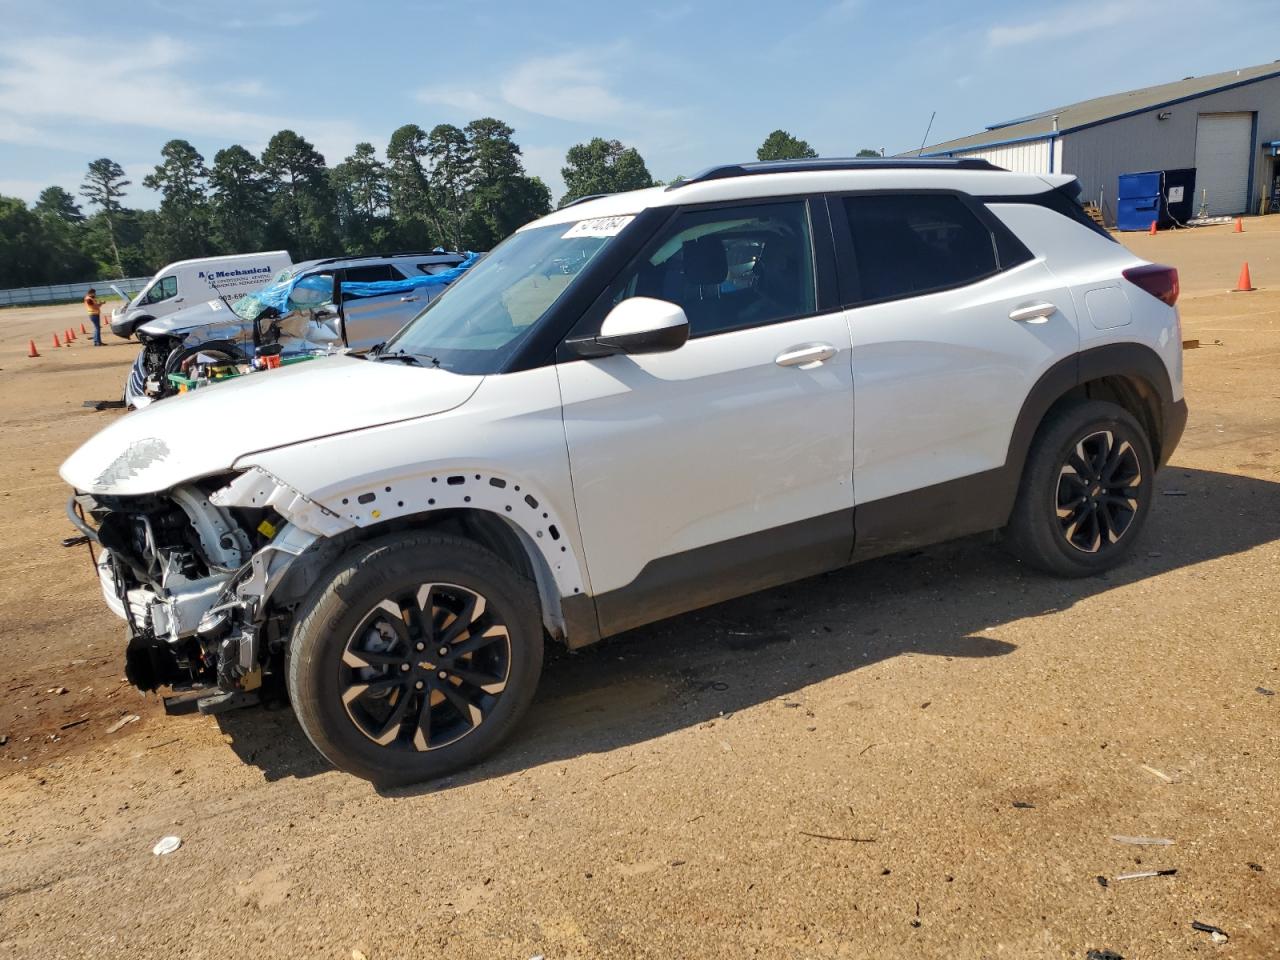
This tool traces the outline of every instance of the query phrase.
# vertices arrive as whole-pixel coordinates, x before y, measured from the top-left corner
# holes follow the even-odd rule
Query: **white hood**
[[[60,467],[61,478],[81,492],[134,496],[163,491],[183,482],[229,470],[237,460],[248,454],[357,430],[442,413],[467,402],[484,377],[456,375],[443,370],[338,356],[301,363],[204,387],[126,415],[87,441]]]

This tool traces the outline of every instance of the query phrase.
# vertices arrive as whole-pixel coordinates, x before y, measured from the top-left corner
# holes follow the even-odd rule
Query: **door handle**
[[[803,370],[815,368],[836,354],[836,350],[832,345],[824,343],[809,343],[794,346],[776,356],[775,363],[780,366],[796,366]]]
[[[400,302],[416,302],[419,298],[415,296],[403,296],[400,298]]]
[[[1009,315],[1010,319],[1018,322],[1043,323],[1047,321],[1049,317],[1057,311],[1056,305],[1046,302],[1040,302],[1017,308],[1011,311]]]

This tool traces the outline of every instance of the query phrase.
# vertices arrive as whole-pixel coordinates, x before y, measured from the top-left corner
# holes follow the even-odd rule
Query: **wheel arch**
[[[1117,343],[1089,349],[1057,363],[1044,373],[1028,393],[1014,427],[1006,460],[1006,470],[1015,484],[1020,481],[1031,444],[1044,421],[1059,404],[1076,399],[1099,399],[1116,403],[1135,416],[1148,434],[1156,463],[1163,464],[1172,451],[1168,439],[1165,411],[1173,406],[1172,386],[1168,371],[1158,354],[1148,346],[1135,343]]]
[[[450,533],[480,544],[536,584],[543,622],[549,634],[575,648],[599,640],[599,629],[585,576],[568,524],[560,518],[554,506],[523,482],[482,470],[461,468],[404,479],[363,480],[349,489],[305,495],[260,467],[251,467],[214,499],[224,505],[267,506],[343,553],[356,543],[399,532],[431,530]]]

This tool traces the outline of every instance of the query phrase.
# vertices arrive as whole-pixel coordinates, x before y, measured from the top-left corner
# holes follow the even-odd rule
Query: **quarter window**
[[[957,196],[945,194],[900,195],[886,194],[843,198],[857,261],[862,300],[870,301],[894,299],[973,282],[996,273],[998,266],[991,232]]]
[[[814,314],[816,301],[812,247],[807,206],[804,200],[685,212],[663,231],[650,253],[625,272],[616,284],[613,304],[634,296],[647,296],[680,304],[689,319],[691,336],[697,337]]]

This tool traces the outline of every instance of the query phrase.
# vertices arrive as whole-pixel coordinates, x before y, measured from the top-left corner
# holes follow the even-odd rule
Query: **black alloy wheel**
[[[511,641],[506,627],[481,594],[456,584],[428,583],[379,601],[351,634],[341,659],[339,680],[343,705],[354,726],[378,746],[404,750],[429,751],[453,743],[480,728],[507,687],[511,664]]]
[[[1131,442],[1117,437],[1114,431],[1100,430],[1085,437],[1078,442],[1062,467],[1055,497],[1055,510],[1066,542],[1072,547],[1085,553],[1092,554],[1117,543],[1131,528],[1139,508],[1144,476],[1137,452]]]

